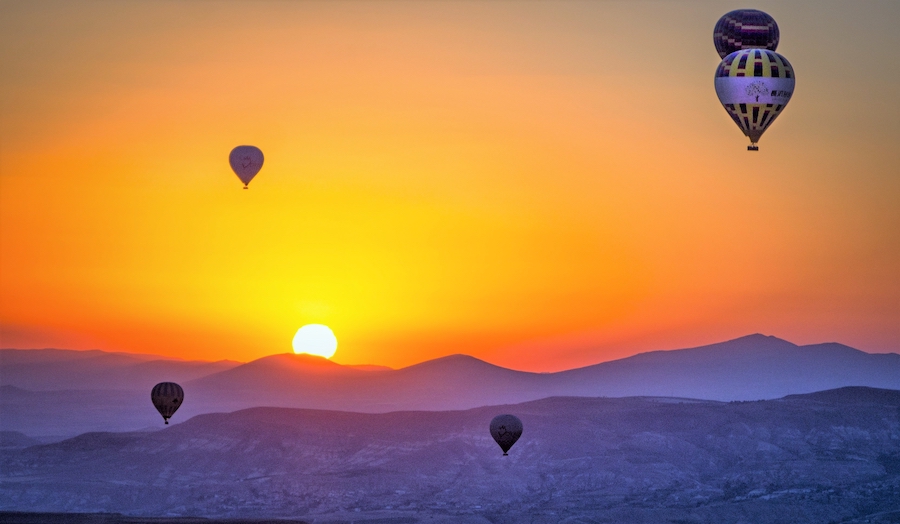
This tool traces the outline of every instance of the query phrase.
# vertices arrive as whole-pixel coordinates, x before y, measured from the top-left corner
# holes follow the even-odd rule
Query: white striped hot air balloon
[[[749,150],[753,151],[758,150],[757,143],[762,135],[783,110],[793,95],[795,80],[794,70],[786,58],[776,52],[765,49],[745,49],[728,54],[718,66],[715,76],[715,90],[720,101],[733,120],[750,140]]]

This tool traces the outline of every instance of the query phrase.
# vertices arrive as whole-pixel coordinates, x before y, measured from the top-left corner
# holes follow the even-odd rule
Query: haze
[[[315,322],[332,327],[340,342],[336,363],[403,366],[458,352],[518,370],[557,371],[656,349],[699,346],[762,331],[802,344],[836,341],[870,352],[896,352],[900,338],[900,119],[899,2],[886,1],[755,2],[781,26],[780,51],[797,70],[796,95],[754,152],[715,98],[712,76],[718,61],[710,35],[718,16],[741,5],[730,2],[4,2],[0,8],[0,319],[3,347],[101,349],[209,360],[249,360],[289,350],[298,327]],[[228,152],[238,144],[255,144],[267,155],[264,168],[245,192],[227,165]]]

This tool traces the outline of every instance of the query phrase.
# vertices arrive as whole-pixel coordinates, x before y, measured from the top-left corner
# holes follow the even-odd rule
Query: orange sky
[[[3,347],[54,347],[144,352],[188,358],[248,360],[288,350],[295,330],[306,323],[327,323],[339,338],[336,362],[401,366],[452,353],[465,353],[515,369],[548,371],[586,365],[648,350],[695,346],[762,331],[802,344],[835,340],[874,353],[900,350],[900,62],[896,58],[900,2],[757,2],[782,28],[779,49],[797,70],[796,95],[753,152],[715,97],[712,78],[718,59],[710,36],[718,16],[741,6],[730,2],[150,2],[8,2],[0,5],[0,330]],[[227,166],[228,152],[240,143],[260,146],[267,159],[247,192]]]

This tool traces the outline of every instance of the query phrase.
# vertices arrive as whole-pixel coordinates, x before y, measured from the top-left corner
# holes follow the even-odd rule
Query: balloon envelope
[[[260,170],[263,164],[264,159],[262,151],[254,146],[242,145],[234,148],[229,155],[229,161],[233,170],[238,177],[244,184],[245,188]]]
[[[501,448],[506,456],[508,451],[519,438],[522,434],[523,428],[522,422],[517,417],[508,414],[504,414],[494,417],[490,424],[490,433],[494,439]]]
[[[718,98],[729,114],[751,142],[749,149],[756,149],[756,143],[765,131],[783,110],[791,98],[794,90],[795,80],[794,71],[787,59],[775,52],[763,49],[747,49],[728,54],[718,67],[715,76],[715,87]]]
[[[166,424],[168,424],[168,420],[182,404],[184,396],[183,390],[178,384],[171,382],[162,382],[153,387],[151,394],[151,401],[156,408],[163,417]]]
[[[714,30],[714,43],[719,56],[723,58],[735,51],[752,48],[761,48],[773,51],[777,48],[780,37],[779,29],[776,22],[771,16],[764,12],[752,9],[742,9],[729,12],[722,16],[716,24]]]

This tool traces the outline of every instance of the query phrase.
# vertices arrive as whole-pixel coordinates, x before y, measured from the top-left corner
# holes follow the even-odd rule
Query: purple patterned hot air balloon
[[[242,145],[234,148],[229,155],[229,161],[233,170],[238,177],[244,184],[245,190],[250,182],[260,170],[264,160],[262,151],[254,146]]]
[[[772,17],[764,12],[752,9],[741,9],[729,12],[722,16],[716,24],[714,30],[714,43],[719,56],[723,58],[736,51],[753,48],[767,49],[774,52],[778,45],[780,35],[778,25]]]

